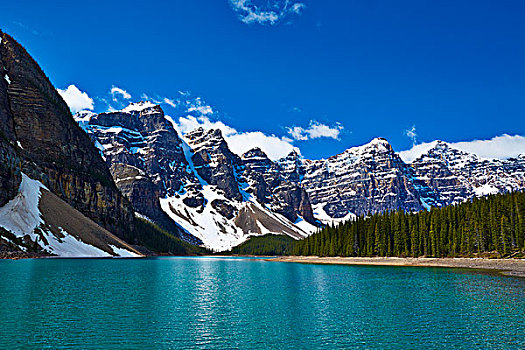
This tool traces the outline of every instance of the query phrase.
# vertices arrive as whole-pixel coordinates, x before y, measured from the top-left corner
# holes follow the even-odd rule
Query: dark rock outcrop
[[[261,204],[269,204],[274,212],[281,214],[294,223],[300,216],[309,223],[316,224],[313,214],[308,193],[296,182],[290,181],[289,177],[285,173],[280,171],[279,165],[271,161],[263,151],[258,148],[254,148],[243,154],[242,159],[244,166],[241,172],[243,180],[249,185],[246,189],[246,191],[253,194]]]
[[[229,199],[238,201],[242,201],[242,196],[239,190],[239,185],[236,176],[236,169],[241,163],[241,159],[230,150],[219,129],[206,130],[199,128],[186,134],[185,138],[192,149],[193,153],[192,160],[197,173],[208,183],[216,186],[224,192],[225,196]]]

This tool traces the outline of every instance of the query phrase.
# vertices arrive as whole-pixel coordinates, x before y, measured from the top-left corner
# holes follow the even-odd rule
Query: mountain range
[[[475,155],[457,150],[444,141],[435,141],[428,150],[410,163],[405,163],[384,138],[377,138],[362,146],[350,148],[340,154],[321,160],[307,160],[294,151],[284,158],[273,161],[258,147],[239,155],[232,153],[220,129],[205,129],[201,127],[181,135],[171,117],[167,117],[159,105],[143,101],[131,104],[120,111],[96,114],[89,112],[79,112],[75,118],[97,146],[111,171],[117,185],[141,215],[162,225],[166,215],[182,229],[181,235],[192,236],[209,248],[215,250],[224,250],[240,244],[250,236],[271,233],[286,234],[297,239],[304,238],[322,226],[348,220],[356,216],[395,210],[416,211],[460,203],[476,196],[520,190],[525,187],[525,156],[506,160],[483,159]]]
[[[363,215],[394,210],[417,211],[464,202],[476,196],[521,190],[525,187],[525,155],[506,160],[486,159],[455,149],[444,141],[435,141],[428,150],[411,162],[404,162],[384,138],[375,138],[365,145],[354,147],[326,159],[309,160],[294,151],[282,159],[272,160],[260,149],[256,147],[242,154],[233,153],[220,129],[197,128],[182,134],[173,119],[165,114],[160,105],[147,101],[132,103],[121,110],[96,114],[90,111],[82,111],[72,116],[66,104],[36,62],[12,37],[0,31],[0,254],[34,254],[68,256],[139,256],[148,250],[170,253],[160,242],[186,242],[216,251],[228,250],[253,236],[271,233],[284,234],[297,239],[305,238],[325,225],[331,225]],[[145,240],[139,228],[145,222],[151,224],[156,238]]]

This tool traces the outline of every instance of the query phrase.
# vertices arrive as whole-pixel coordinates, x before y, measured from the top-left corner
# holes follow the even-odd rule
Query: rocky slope
[[[303,238],[316,228],[308,196],[301,187],[281,177],[276,164],[272,162],[259,150],[253,150],[241,157],[231,152],[220,130],[206,130],[199,128],[181,137],[174,128],[171,119],[165,116],[160,106],[145,102],[133,103],[118,112],[95,114],[83,112],[76,115],[75,119],[90,136],[102,153],[118,187],[129,199],[138,213],[163,226],[175,224],[182,229],[181,236],[194,243],[202,243],[207,247],[218,250],[227,249],[244,241],[247,237],[271,232],[287,234],[296,238]]]
[[[18,192],[14,198],[0,208],[0,257],[4,255],[9,256],[8,252],[14,253],[21,252],[28,254],[49,255],[64,257],[138,257],[142,255],[132,247],[103,228],[66,203],[46,188],[41,182],[31,179],[26,175],[22,173],[22,180]]]

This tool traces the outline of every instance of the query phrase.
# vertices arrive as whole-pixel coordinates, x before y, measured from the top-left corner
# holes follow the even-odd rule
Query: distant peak
[[[90,117],[94,116],[96,114],[92,111],[88,110],[81,110],[74,114],[74,118],[77,119],[83,118]]]
[[[124,112],[129,112],[127,113],[134,112],[134,111],[139,112],[149,108],[157,107],[158,105],[148,101],[141,101],[139,102],[133,103],[132,101],[129,105],[120,111]]]
[[[369,148],[367,147],[382,148],[387,150],[391,150],[392,148],[389,142],[384,138],[380,137],[376,137],[367,144],[366,144],[360,147],[364,147]]]
[[[438,140],[434,141],[435,144],[433,148],[450,148],[450,145],[446,142],[441,140]]]
[[[268,159],[268,158],[267,154],[258,147],[255,147],[245,152],[242,156],[243,159],[254,158],[263,158]]]
[[[219,144],[225,142],[224,138],[220,129],[206,129],[202,127],[199,127],[185,134],[184,137],[187,140],[192,143],[210,142],[214,144]]]
[[[468,159],[473,161],[478,159],[478,156],[476,154],[457,149],[452,145],[444,141],[440,140],[429,142],[426,147],[422,148],[419,155],[413,161],[424,161],[428,157],[433,158],[438,157],[441,159],[447,159],[449,162],[453,159]]]
[[[298,153],[296,149],[294,149],[285,157],[288,158],[300,158],[300,154]]]
[[[93,117],[97,115],[93,112],[89,110],[81,110],[73,115],[74,120],[80,125],[84,125],[90,122]]]
[[[377,137],[373,139],[370,143],[387,143],[388,145],[388,141],[385,138],[381,137]]]

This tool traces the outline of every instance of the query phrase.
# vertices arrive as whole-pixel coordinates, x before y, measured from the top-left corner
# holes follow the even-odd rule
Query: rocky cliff
[[[7,91],[10,81],[7,71],[3,65],[0,65],[0,206],[4,205],[16,195],[21,179],[21,161],[18,152],[19,147],[16,142],[13,119],[9,105],[9,101]],[[0,46],[3,40],[0,35]]]
[[[119,192],[105,163],[89,138],[75,122],[67,106],[42,70],[22,46],[7,34],[0,32],[0,65],[2,76],[0,80],[0,116],[2,139],[0,146],[1,176],[1,186],[7,190],[0,195],[0,204],[13,197],[20,182],[19,159],[22,171],[32,178],[40,181],[52,192],[85,215],[110,231],[122,236],[124,231],[133,227],[133,211],[129,203]]]

